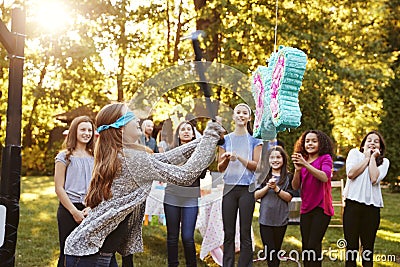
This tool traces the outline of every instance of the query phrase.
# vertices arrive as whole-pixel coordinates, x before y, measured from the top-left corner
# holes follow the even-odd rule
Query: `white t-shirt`
[[[381,191],[380,182],[384,179],[387,174],[389,167],[390,161],[385,157],[382,164],[378,168],[379,172],[379,176],[376,183],[373,185],[370,178],[367,166],[365,169],[359,176],[354,179],[347,179],[343,194],[345,198],[369,205],[372,205],[376,207],[383,207],[383,200]],[[357,149],[355,148],[350,150],[346,162],[346,175],[357,164],[365,159],[365,155]]]

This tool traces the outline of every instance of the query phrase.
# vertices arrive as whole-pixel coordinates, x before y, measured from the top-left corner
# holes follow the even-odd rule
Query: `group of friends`
[[[200,138],[196,138],[196,128],[188,121],[181,122],[175,130],[173,147],[159,151],[149,148],[150,137],[143,134],[135,114],[124,103],[114,103],[103,107],[98,114],[95,122],[85,116],[75,118],[70,125],[68,134],[64,142],[64,149],[56,156],[54,180],[56,193],[60,202],[57,214],[60,248],[58,266],[118,266],[115,256],[117,252],[122,255],[122,267],[133,266],[132,254],[143,251],[142,227],[146,200],[154,180],[167,183],[163,205],[166,217],[168,266],[178,266],[178,243],[180,231],[183,244],[186,266],[197,266],[194,236],[200,193],[200,180],[217,153],[218,169],[223,175],[222,214],[224,237],[222,266],[235,266],[235,246],[236,220],[239,219],[240,247],[238,266],[253,266],[253,248],[251,228],[256,200],[260,202],[260,234],[265,250],[268,266],[279,266],[280,262],[277,253],[281,248],[289,220],[289,203],[298,189],[301,197],[300,224],[303,251],[311,251],[317,256],[302,260],[305,266],[322,266],[322,241],[334,212],[331,191],[333,142],[324,132],[317,130],[304,131],[295,144],[293,154],[289,157],[283,146],[275,145],[268,148],[266,154],[262,155],[262,141],[252,136],[250,124],[252,115],[250,107],[243,103],[237,105],[233,112],[234,131],[227,133],[220,123],[210,121]],[[380,221],[380,209],[383,205],[380,183],[386,176],[390,162],[385,156],[385,143],[381,134],[375,130],[366,134],[359,147],[351,149],[346,160],[347,182],[344,190],[345,204],[343,219],[344,236],[347,242],[345,266],[356,266],[359,239],[364,252],[362,259],[364,267],[373,265],[374,242]],[[254,187],[256,172],[261,160],[267,160],[269,168]],[[289,159],[294,165],[294,173],[289,172]],[[94,134],[96,130],[99,134],[94,145]],[[147,123],[142,128],[144,133]]]

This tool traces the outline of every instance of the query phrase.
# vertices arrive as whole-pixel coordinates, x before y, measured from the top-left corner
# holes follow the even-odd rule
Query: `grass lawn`
[[[56,217],[58,202],[54,190],[53,177],[42,176],[40,177],[22,177],[21,181],[20,218],[16,256],[16,266],[23,267],[49,267],[56,266],[58,251],[58,237]],[[390,193],[387,189],[383,189],[383,195],[385,206],[381,211],[381,222],[375,245],[375,253],[383,260],[376,262],[374,266],[400,266],[400,205],[398,193]],[[167,266],[166,251],[166,226],[143,226],[144,252],[134,256],[135,266]],[[328,251],[325,256],[323,266],[345,266],[342,260],[331,261],[328,257],[335,258],[343,254],[343,250],[338,249],[337,241],[344,237],[342,228],[329,227],[323,241],[323,249]],[[288,253],[296,251],[301,253],[301,239],[298,225],[289,225],[282,248]],[[256,247],[254,257],[256,257],[258,251],[263,250],[258,229],[257,216],[258,212],[256,210],[253,223]],[[217,266],[209,255],[204,261],[198,260],[198,266]],[[200,252],[201,236],[196,230],[196,251]],[[183,251],[181,247],[180,256],[181,267],[184,265]],[[258,262],[253,266],[266,266],[266,262]],[[298,266],[293,263],[282,263],[281,266]],[[333,192],[335,198],[339,194]],[[396,259],[394,263],[392,256]]]

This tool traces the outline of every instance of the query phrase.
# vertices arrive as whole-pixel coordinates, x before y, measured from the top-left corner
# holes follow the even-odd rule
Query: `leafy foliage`
[[[400,25],[399,21],[400,17],[400,1],[387,1],[386,5],[389,11],[385,28],[387,34],[385,38],[388,44],[388,51],[394,55],[396,55],[395,59],[389,68],[393,71],[393,74],[388,85],[380,91],[380,96],[382,100],[382,105],[385,113],[382,119],[382,122],[379,128],[382,132],[384,134],[387,147],[387,156],[390,160],[391,166],[390,164],[389,181],[398,182],[400,171],[400,162],[398,159],[398,148],[400,144],[400,136],[399,132],[400,122],[398,118],[400,97],[400,61],[398,57],[400,49]]]
[[[177,73],[152,86],[147,86],[152,79],[165,69],[186,64],[195,58],[190,42],[181,39],[196,29],[202,29],[207,35],[201,40],[204,57],[208,60],[231,67],[248,77],[260,65],[264,65],[277,45],[293,46],[302,50],[308,55],[308,63],[299,98],[302,112],[302,125],[297,129],[279,134],[279,139],[283,140],[289,153],[302,131],[313,128],[323,130],[335,140],[337,154],[346,155],[350,149],[357,146],[367,131],[380,128],[387,140],[389,157],[392,164],[390,178],[395,179],[399,173],[400,161],[395,155],[400,139],[395,131],[398,99],[399,1],[321,0],[292,1],[286,0],[278,1],[277,21],[275,17],[276,1],[237,0],[225,1],[211,0],[207,1],[169,0],[135,1],[119,0],[111,1],[71,0],[67,2],[73,14],[72,23],[54,32],[46,33],[35,23],[35,14],[27,12],[27,29],[23,111],[24,170],[39,173],[50,173],[55,149],[47,144],[53,128],[67,126],[54,119],[55,115],[86,105],[97,111],[105,104],[113,100],[130,102],[134,97],[134,102],[152,109],[153,120],[158,123],[171,116],[176,121],[203,105],[197,103],[203,95],[197,84],[191,82],[170,88],[173,83],[184,79],[185,74]],[[242,101],[248,101],[249,85],[241,80],[211,85],[214,100],[220,107],[220,115],[230,124],[230,108]],[[0,83],[2,94],[0,101],[1,114],[5,114],[6,106],[8,64],[4,50],[0,50]],[[33,151],[41,151],[43,164],[30,164]],[[0,141],[5,142],[5,116],[1,117]],[[146,99],[170,87],[155,103]],[[2,5],[3,21],[9,21],[10,8]],[[34,1],[25,1],[26,10],[33,10]]]

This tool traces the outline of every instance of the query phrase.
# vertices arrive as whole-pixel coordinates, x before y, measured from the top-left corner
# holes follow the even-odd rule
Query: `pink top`
[[[323,208],[325,214],[329,216],[334,216],[334,211],[332,203],[331,186],[331,181],[333,161],[329,154],[325,154],[320,156],[310,164],[314,167],[325,172],[328,178],[328,181],[324,183],[316,178],[304,167],[301,170],[301,197],[302,201],[300,213],[303,214],[307,213],[313,210],[314,208],[319,207]]]

